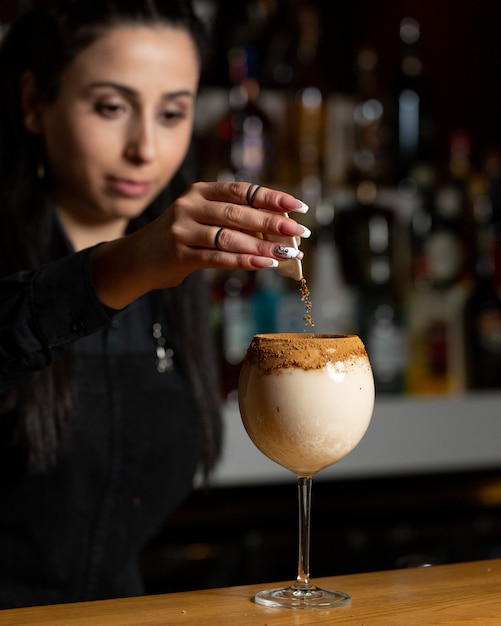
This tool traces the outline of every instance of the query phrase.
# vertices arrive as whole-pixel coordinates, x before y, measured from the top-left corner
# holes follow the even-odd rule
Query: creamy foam
[[[254,338],[242,366],[239,389],[239,402],[243,423],[252,441],[266,456],[298,475],[311,475],[340,460],[355,448],[367,430],[372,414],[374,402],[374,383],[371,368],[362,342],[355,336],[292,335],[259,335]]]

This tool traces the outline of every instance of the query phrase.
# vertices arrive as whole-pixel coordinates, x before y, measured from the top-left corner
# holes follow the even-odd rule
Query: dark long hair
[[[56,248],[51,210],[42,178],[36,175],[42,157],[41,139],[25,131],[20,100],[20,76],[28,70],[33,73],[42,98],[49,104],[57,98],[61,73],[71,64],[76,55],[111,28],[125,24],[156,25],[163,24],[186,30],[192,37],[202,66],[205,37],[203,27],[187,0],[43,0],[9,27],[0,46],[0,277],[22,270],[35,268],[58,257],[60,253]],[[171,310],[178,355],[190,380],[193,394],[200,408],[205,433],[204,466],[206,473],[212,468],[220,452],[221,442],[220,400],[212,339],[209,328],[209,298],[200,298],[204,280],[203,272],[194,272],[181,285],[166,292],[163,296]],[[54,462],[74,409],[71,367],[72,349],[45,369],[34,374],[10,390],[1,399],[0,412],[16,410],[18,417],[14,441],[25,453],[28,468],[39,472]],[[155,218],[189,182],[185,163],[171,184],[146,211],[139,222]],[[137,227],[131,222],[130,229]]]

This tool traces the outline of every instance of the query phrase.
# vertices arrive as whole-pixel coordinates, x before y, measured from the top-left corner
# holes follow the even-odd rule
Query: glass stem
[[[312,584],[310,580],[310,565],[309,561],[310,551],[310,519],[311,499],[312,477],[299,477],[298,488],[299,520],[299,543],[298,566],[298,574],[294,587],[301,589],[311,588]]]

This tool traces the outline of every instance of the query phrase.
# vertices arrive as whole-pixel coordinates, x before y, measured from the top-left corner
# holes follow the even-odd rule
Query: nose
[[[136,163],[146,163],[154,159],[156,152],[156,138],[153,123],[143,116],[138,116],[131,121],[129,125],[125,149],[125,157],[130,161]]]

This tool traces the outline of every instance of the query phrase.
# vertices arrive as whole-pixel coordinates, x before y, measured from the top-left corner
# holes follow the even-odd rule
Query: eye
[[[117,117],[126,111],[127,107],[124,103],[120,102],[98,102],[95,106],[96,112],[104,117],[108,118],[113,119]]]
[[[161,119],[164,125],[168,126],[172,126],[176,124],[182,120],[186,118],[186,112],[179,110],[166,110],[161,113]]]

